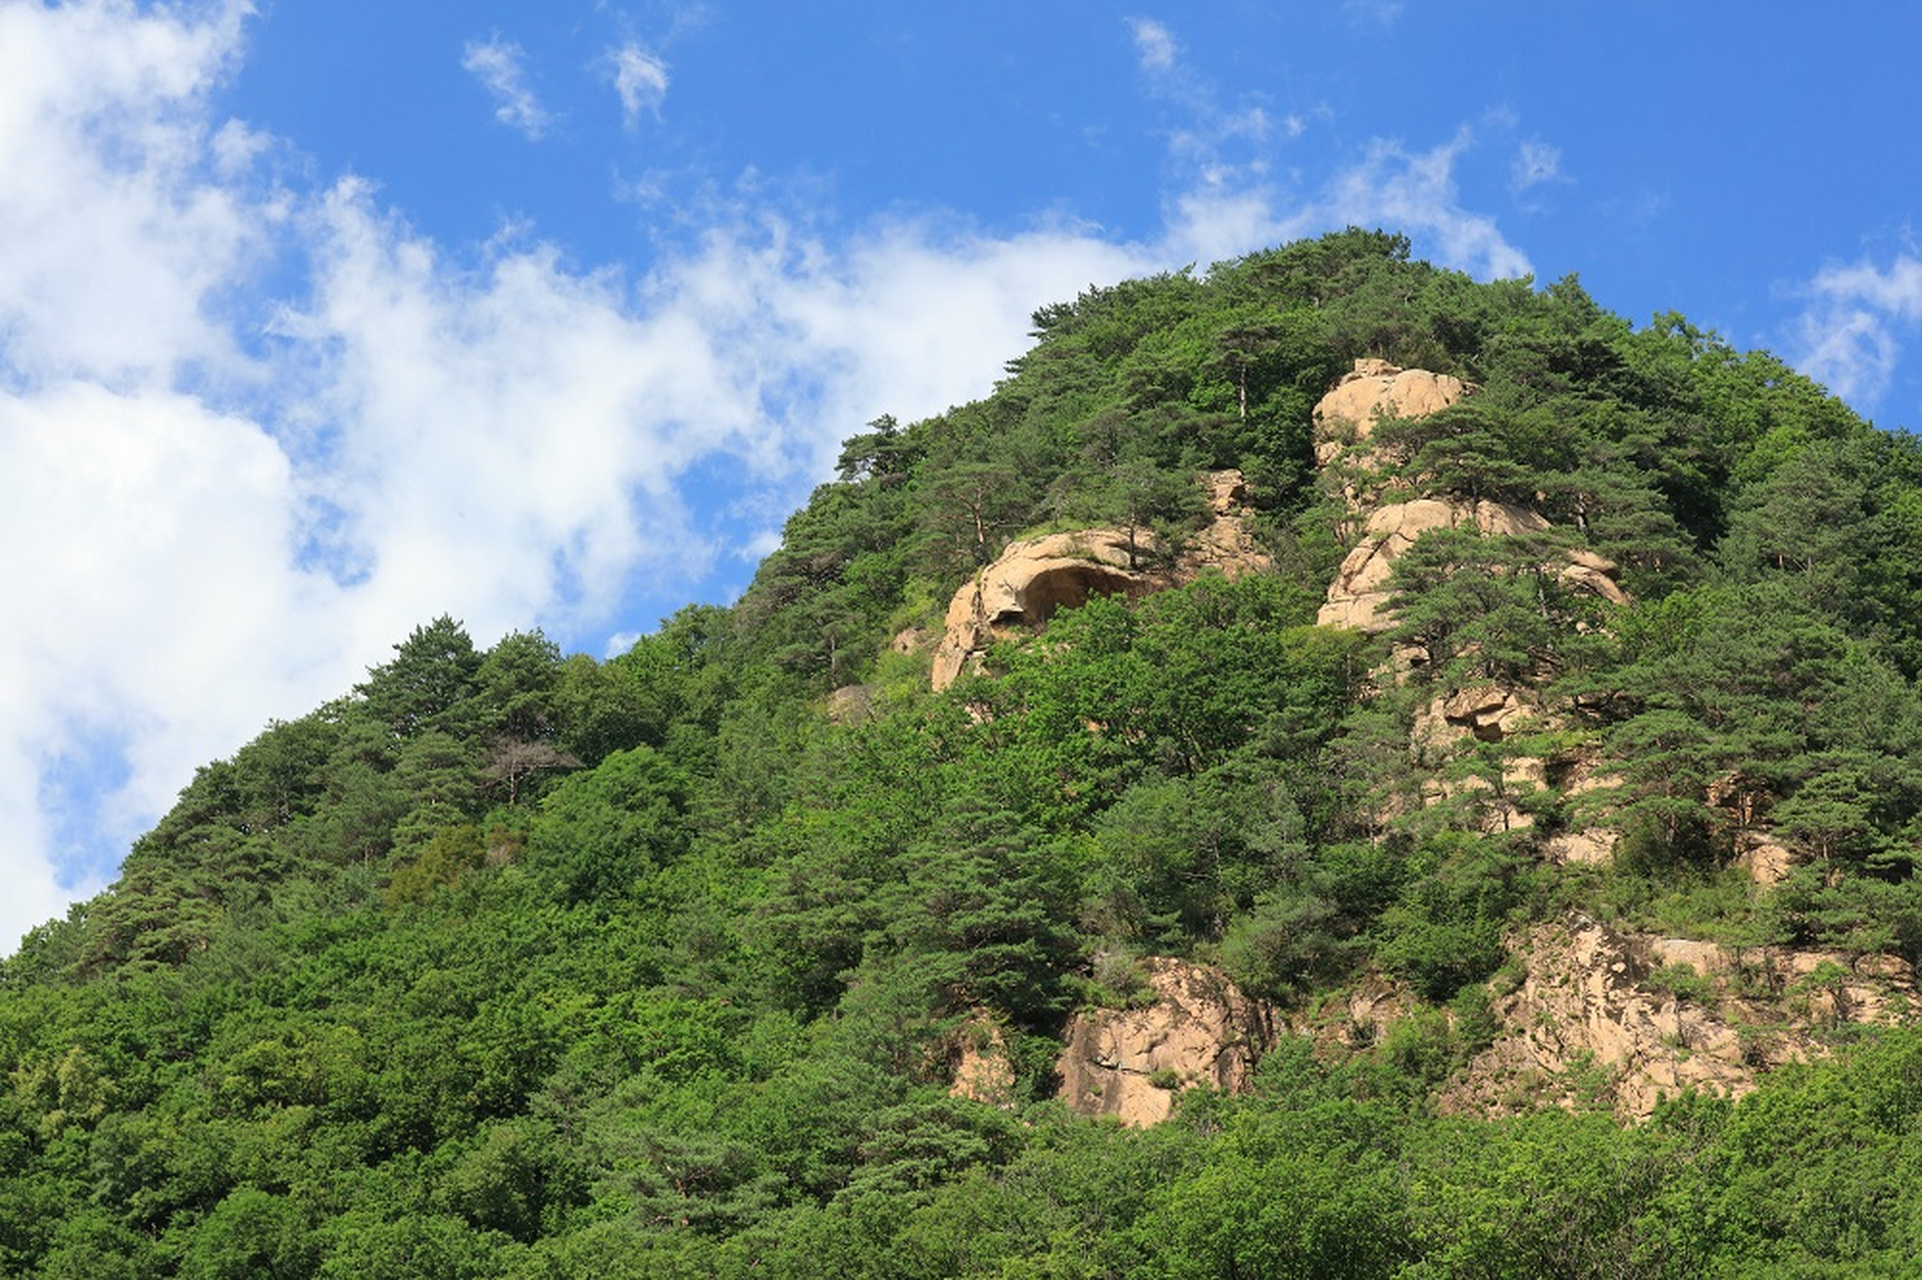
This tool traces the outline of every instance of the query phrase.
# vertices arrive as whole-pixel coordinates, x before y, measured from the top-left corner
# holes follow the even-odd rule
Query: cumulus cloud
[[[191,106],[228,70],[237,49],[242,5],[229,5],[192,24],[157,15],[131,19],[122,6],[95,3],[46,9],[31,4],[0,7],[0,238],[0,332],[6,333],[5,361],[14,377],[88,376],[117,385],[168,374],[182,360],[230,366],[235,355],[229,335],[207,308],[208,295],[259,247],[261,208],[233,190],[192,175],[205,142],[205,121]]]
[[[1456,160],[1473,142],[1466,129],[1448,141],[1422,152],[1407,152],[1397,141],[1372,141],[1361,161],[1340,172],[1325,194],[1306,214],[1317,225],[1378,225],[1405,231],[1423,245],[1425,252],[1451,266],[1484,277],[1513,277],[1532,273],[1527,257],[1502,235],[1493,217],[1464,209],[1453,174]]]
[[[464,49],[461,67],[476,77],[495,102],[497,119],[522,133],[531,140],[540,140],[554,121],[526,83],[522,62],[525,53],[520,46],[496,34],[486,41],[469,42]]]
[[[463,618],[479,641],[534,623],[592,634],[636,579],[691,583],[717,553],[678,487],[693,470],[724,458],[734,504],[765,516],[740,539],[764,538],[830,464],[839,440],[881,411],[914,419],[985,393],[1038,305],[1150,266],[1145,251],[1114,246],[1070,223],[997,238],[933,220],[879,222],[842,244],[811,239],[761,209],[719,221],[701,241],[637,274],[578,272],[555,247],[507,234],[473,261],[420,236],[355,177],[300,194],[248,177],[263,140],[210,114],[207,93],[238,53],[238,10],[145,13],[103,5],[0,7],[0,95],[0,313],[11,338],[0,358],[0,535],[18,549],[0,635],[0,822],[11,835],[1,854],[0,947],[111,875],[111,863],[203,761],[229,754],[273,717],[297,715],[345,688],[407,628],[443,608]],[[269,261],[304,263],[305,287],[278,301],[259,292]]]
[[[1472,141],[1466,130],[1426,151],[1411,152],[1391,140],[1372,140],[1360,158],[1339,170],[1320,190],[1292,199],[1263,182],[1203,181],[1172,200],[1165,250],[1177,259],[1203,262],[1225,258],[1254,248],[1355,225],[1387,228],[1409,234],[1421,256],[1486,279],[1532,275],[1529,258],[1502,234],[1494,217],[1464,207],[1454,176],[1455,162]]]
[[[638,44],[630,42],[608,53],[606,62],[622,106],[625,123],[630,129],[635,126],[643,112],[657,114],[669,87],[668,67],[664,61]]]
[[[1851,264],[1833,264],[1820,271],[1805,289],[1812,301],[1795,323],[1792,335],[1799,368],[1843,398],[1870,406],[1885,393],[1899,355],[1903,331],[1922,319],[1922,258],[1906,252],[1898,255],[1885,269],[1865,259]]]

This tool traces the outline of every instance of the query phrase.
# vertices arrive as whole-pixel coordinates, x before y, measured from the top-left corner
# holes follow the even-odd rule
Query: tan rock
[[[1380,506],[1370,514],[1360,537],[1340,567],[1317,618],[1320,624],[1377,632],[1393,624],[1384,611],[1390,593],[1388,587],[1394,563],[1423,534],[1437,529],[1474,528],[1484,536],[1514,536],[1544,532],[1554,527],[1537,512],[1516,504],[1433,497]],[[1590,592],[1618,605],[1629,599],[1612,578],[1617,566],[1605,558],[1580,548],[1561,553],[1567,561],[1558,575],[1569,587]]]
[[[1017,627],[1040,627],[1060,608],[1081,606],[1096,595],[1137,594],[1149,588],[1151,576],[1141,565],[1153,555],[1156,546],[1152,533],[1138,531],[1131,556],[1129,533],[1118,529],[1092,529],[1012,542],[995,561],[956,591],[946,617],[944,635],[934,657],[932,684],[937,692],[953,683],[970,661],[993,642],[999,630]]]
[[[1629,597],[1614,579],[1620,568],[1606,558],[1585,550],[1575,549],[1564,553],[1569,562],[1561,570],[1558,576],[1563,584],[1572,590],[1588,592],[1616,605],[1629,604]]]
[[[1443,1096],[1450,1110],[1502,1113],[1544,1103],[1605,1104],[1627,1119],[1646,1118],[1661,1098],[1692,1089],[1736,1098],[1752,1090],[1766,1069],[1827,1053],[1820,1031],[1839,1022],[1883,1022],[1904,1016],[1915,987],[1909,965],[1890,956],[1852,967],[1841,953],[1753,948],[1738,952],[1700,940],[1628,936],[1578,913],[1558,924],[1537,925],[1516,942],[1526,957],[1526,972],[1518,988],[1494,1001],[1494,1011],[1508,1031],[1472,1062],[1466,1078]],[[1648,984],[1649,975],[1669,965],[1686,965],[1711,984],[1713,998],[1698,1004]],[[1778,996],[1748,996],[1758,974],[1773,974]],[[1842,976],[1817,981],[1816,973]]]
[[[1694,969],[1703,978],[1729,972],[1730,960],[1723,948],[1714,943],[1678,938],[1653,939],[1649,944],[1654,963],[1659,966],[1686,965]]]
[[[1517,505],[1484,501],[1474,503],[1453,497],[1420,499],[1378,507],[1369,517],[1360,538],[1343,562],[1317,618],[1321,624],[1375,632],[1393,624],[1383,611],[1389,596],[1388,585],[1394,562],[1423,534],[1432,530],[1473,527],[1485,535],[1510,535],[1539,532],[1551,527],[1541,515]]]
[[[949,1041],[950,1095],[965,1098],[991,1106],[1012,1107],[1014,1097],[1015,1075],[1000,1026],[988,1014],[980,1013],[968,1019]]]
[[[1766,886],[1778,884],[1786,879],[1800,860],[1794,852],[1764,831],[1746,831],[1738,838],[1735,862],[1744,869],[1755,883]]]
[[[1170,560],[1159,540],[1148,530],[1137,530],[1131,543],[1127,529],[1096,528],[1011,542],[997,559],[954,593],[945,621],[944,632],[933,659],[932,686],[937,692],[947,687],[996,640],[1020,631],[1041,628],[1058,609],[1078,607],[1097,595],[1137,596],[1188,582],[1205,572],[1216,571],[1230,578],[1271,568],[1271,558],[1260,548],[1239,509],[1245,498],[1245,483],[1239,470],[1211,472],[1205,479],[1217,513],[1212,523],[1189,539]]]
[[[1474,742],[1501,743],[1540,724],[1550,723],[1534,690],[1485,683],[1438,696],[1416,714],[1410,732],[1414,761],[1425,770],[1424,804],[1433,804],[1452,799],[1471,801],[1468,807],[1485,832],[1520,830],[1533,826],[1533,818],[1517,806],[1516,801],[1548,785],[1545,761],[1533,755],[1507,754],[1500,760],[1499,788],[1493,778],[1474,774],[1459,776],[1447,767],[1473,749]]]
[[[1247,497],[1245,477],[1239,469],[1230,468],[1207,473],[1204,479],[1211,509],[1216,516],[1225,516],[1240,510],[1245,503]]]
[[[1143,1126],[1157,1123],[1171,1114],[1176,1093],[1201,1083],[1232,1093],[1248,1089],[1254,1065],[1274,1040],[1273,1016],[1264,1005],[1247,997],[1217,970],[1163,957],[1143,961],[1156,1000],[1142,1009],[1084,1011],[1070,1020],[1057,1070],[1063,1082],[1061,1095],[1077,1115],[1114,1115],[1125,1124]]]
[[[1612,862],[1618,838],[1617,833],[1605,828],[1587,828],[1576,831],[1561,832],[1544,839],[1541,845],[1541,852],[1549,861],[1560,864],[1606,865]]]
[[[1358,443],[1368,438],[1376,422],[1386,416],[1408,419],[1424,417],[1456,403],[1474,389],[1453,376],[1417,369],[1404,369],[1378,359],[1357,359],[1353,370],[1322,398],[1313,412],[1319,441],[1337,443]]]

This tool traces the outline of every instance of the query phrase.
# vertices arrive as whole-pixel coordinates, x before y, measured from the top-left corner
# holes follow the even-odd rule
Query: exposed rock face
[[[1354,369],[1323,397],[1314,410],[1318,459],[1324,466],[1345,446],[1359,444],[1368,438],[1376,422],[1384,416],[1415,420],[1455,404],[1475,388],[1454,377],[1418,369],[1404,369],[1379,359],[1356,359]]]
[[[1361,538],[1343,561],[1316,620],[1321,624],[1378,632],[1393,624],[1385,609],[1390,594],[1388,586],[1394,563],[1423,534],[1434,530],[1473,527],[1485,536],[1511,536],[1544,532],[1553,526],[1537,512],[1514,504],[1446,497],[1424,498],[1382,506],[1369,516]],[[1628,600],[1613,578],[1617,567],[1603,557],[1578,549],[1566,553],[1558,576],[1570,587],[1587,590],[1617,605]]]
[[[1736,864],[1743,867],[1755,883],[1766,886],[1778,884],[1787,878],[1794,868],[1802,859],[1767,832],[1747,831],[1738,838]]]
[[[1551,862],[1602,865],[1612,862],[1619,837],[1615,831],[1601,827],[1589,827],[1581,830],[1557,833],[1543,840],[1540,851]]]
[[[1437,697],[1424,716],[1417,718],[1416,731],[1418,739],[1444,745],[1468,737],[1487,742],[1502,742],[1533,722],[1540,714],[1538,698],[1532,691],[1491,684],[1463,688],[1452,694]]]
[[[1295,1034],[1313,1039],[1319,1049],[1363,1050],[1377,1043],[1390,1026],[1416,1011],[1420,1002],[1405,988],[1377,973],[1366,974],[1354,985],[1316,1002],[1312,1009],[1296,1009],[1287,1014],[1279,1034]]]
[[[1538,694],[1529,689],[1487,684],[1465,688],[1433,699],[1428,707],[1417,714],[1410,734],[1416,762],[1430,770],[1423,790],[1426,804],[1454,796],[1473,795],[1477,800],[1484,831],[1520,829],[1532,825],[1532,818],[1516,806],[1514,800],[1547,784],[1546,762],[1532,755],[1506,755],[1501,762],[1501,786],[1474,774],[1450,780],[1442,768],[1473,742],[1501,743],[1540,725],[1546,718]]]
[[[1247,495],[1245,478],[1239,469],[1226,469],[1207,473],[1204,480],[1209,499],[1210,509],[1216,517],[1230,515],[1240,510],[1246,501]]]
[[[971,658],[992,644],[999,629],[1040,627],[1061,607],[1078,607],[1099,594],[1137,594],[1148,589],[1151,576],[1138,566],[1154,548],[1152,534],[1137,533],[1133,558],[1127,530],[1094,529],[1011,542],[998,558],[955,593],[947,613],[944,637],[935,654],[932,682],[937,691],[953,683]]]
[[[1176,1092],[1200,1083],[1231,1092],[1248,1089],[1253,1066],[1274,1041],[1273,1019],[1266,1006],[1243,995],[1232,982],[1215,970],[1164,957],[1144,961],[1156,1000],[1145,1008],[1095,1011],[1076,1015],[1068,1025],[1065,1049],[1056,1067],[1063,1082],[1061,1095],[1078,1115],[1115,1115],[1125,1124],[1145,1127],[1169,1117]]]
[[[1577,913],[1560,924],[1535,926],[1526,938],[1527,973],[1518,989],[1496,1001],[1494,1010],[1510,1032],[1472,1062],[1467,1078],[1443,1098],[1449,1109],[1501,1113],[1548,1102],[1608,1102],[1623,1118],[1646,1118],[1663,1094],[1674,1096],[1688,1089],[1727,1096],[1745,1095],[1769,1068],[1827,1052],[1813,1032],[1816,1026],[1893,1020],[1913,993],[1913,977],[1904,961],[1876,956],[1856,965],[1840,953],[1755,948],[1737,956],[1716,945],[1684,939],[1631,938]],[[1693,969],[1703,1000],[1681,999],[1651,978],[1673,965]]]
[[[1215,520],[1183,547],[1172,568],[1147,568],[1162,559],[1162,546],[1152,533],[1138,529],[1131,539],[1126,529],[1097,528],[1013,542],[969,583],[957,590],[947,613],[944,634],[934,656],[932,682],[935,691],[948,687],[974,659],[1004,633],[1041,627],[1060,608],[1078,607],[1097,595],[1138,595],[1187,582],[1204,570],[1216,569],[1231,577],[1268,566],[1269,559],[1256,545],[1239,512],[1245,497],[1245,483],[1239,470],[1225,470],[1204,476]]]
[[[1434,529],[1472,527],[1489,536],[1544,532],[1552,526],[1538,513],[1517,505],[1448,497],[1427,497],[1377,507],[1370,513],[1361,536],[1339,570],[1318,619],[1322,624],[1379,632],[1391,624],[1382,612],[1393,562],[1423,533]],[[1457,403],[1476,388],[1449,375],[1399,367],[1378,359],[1357,359],[1354,369],[1323,397],[1315,409],[1318,463],[1326,467],[1345,454],[1365,471],[1373,468],[1367,443],[1375,424],[1385,416],[1407,419],[1423,418]],[[1617,567],[1602,556],[1577,548],[1562,554],[1559,575],[1568,586],[1589,591],[1617,604],[1627,601],[1616,582]],[[1351,489],[1349,502],[1364,510],[1369,503]]]
[[[957,1032],[949,1045],[950,1094],[992,1106],[1012,1107],[1015,1076],[1000,1027],[986,1013],[971,1017]]]
[[[1271,568],[1271,558],[1259,548],[1242,514],[1246,498],[1246,485],[1242,472],[1236,468],[1206,473],[1204,480],[1214,518],[1211,524],[1193,537],[1183,548],[1177,562],[1175,577],[1178,581],[1189,581],[1205,570],[1217,570],[1229,578]]]
[[[1323,625],[1343,626],[1372,632],[1386,629],[1392,622],[1384,610],[1389,594],[1388,585],[1394,562],[1424,534],[1434,530],[1473,527],[1485,534],[1514,534],[1539,532],[1549,527],[1547,521],[1533,512],[1515,505],[1486,502],[1471,503],[1456,498],[1424,498],[1380,507],[1369,516],[1361,538],[1343,561],[1317,619]]]

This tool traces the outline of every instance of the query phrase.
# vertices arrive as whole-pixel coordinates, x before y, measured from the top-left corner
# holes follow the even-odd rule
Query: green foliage
[[[1506,944],[1567,908],[1740,947],[1797,942],[1843,953],[1783,997],[1840,1017],[1857,956],[1922,959],[1921,780],[1922,452],[1862,421],[1766,353],[1740,353],[1674,315],[1637,330],[1566,281],[1481,283],[1410,260],[1404,237],[1356,229],[1214,266],[1099,288],[1035,314],[1036,342],[989,398],[910,425],[883,416],[856,434],[736,606],[686,608],[610,662],[562,653],[535,630],[480,648],[447,616],[418,628],[352,692],[202,768],[103,895],[35,931],[0,971],[0,1273],[53,1276],[953,1276],[1907,1274],[1922,1240],[1914,1193],[1922,1043],[1911,1029],[1861,1029],[1832,1061],[1776,1075],[1740,1105],[1684,1097],[1637,1129],[1559,1110],[1493,1122],[1437,1115],[1437,1094],[1498,1037]],[[1283,1034],[1248,1097],[1182,1091],[1174,1119],[1147,1132],[1071,1118],[1053,1096],[1060,1031],[1076,1001],[1143,1002],[1135,960],[1157,952],[1213,963],[1299,1020],[1341,1018],[1340,983],[1393,980],[1413,1007],[1352,1050]],[[888,650],[903,627],[938,628],[944,601],[1019,532],[1056,521],[1121,527],[1144,568],[1205,523],[1198,472],[1240,467],[1274,569],[1062,610],[940,696],[924,689],[925,654]],[[1377,426],[1372,484],[1532,508],[1553,528],[1494,538],[1461,528],[1427,535],[1396,562],[1394,632],[1378,639],[1312,625],[1355,524],[1314,464],[1313,403],[1361,355],[1458,374],[1479,389],[1448,412]],[[1449,695],[1489,686],[1535,688],[1565,726],[1412,744]],[[1541,842],[1589,821],[1623,833],[1611,868],[1547,867]],[[1007,1110],[949,1092],[964,1044],[1005,1064]],[[1806,861],[1769,892],[1729,864],[1764,830]],[[1605,606],[1563,570],[1613,560],[1633,603]],[[1677,966],[1647,982],[1698,1003],[1714,988]],[[825,693],[860,683],[866,715],[829,722]]]

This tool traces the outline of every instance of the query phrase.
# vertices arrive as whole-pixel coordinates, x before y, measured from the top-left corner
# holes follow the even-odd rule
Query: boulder
[[[1323,397],[1314,410],[1318,459],[1325,465],[1342,447],[1367,441],[1376,422],[1384,417],[1411,419],[1423,417],[1453,405],[1475,389],[1454,376],[1417,369],[1404,369],[1382,360],[1363,358]]]
[[[1259,548],[1241,513],[1247,486],[1240,470],[1229,469],[1207,473],[1202,479],[1214,514],[1213,522],[1186,541],[1171,561],[1160,541],[1151,531],[1095,528],[1011,542],[994,561],[954,593],[933,662],[932,684],[936,692],[947,687],[998,638],[1017,631],[1039,629],[1060,608],[1079,607],[1095,596],[1119,594],[1136,596],[1188,582],[1205,571],[1217,571],[1231,578],[1270,567],[1270,557]]]
[[[1479,773],[1459,774],[1446,768],[1475,742],[1501,743],[1526,730],[1560,723],[1546,714],[1533,690],[1486,683],[1435,696],[1415,717],[1411,729],[1411,746],[1416,762],[1429,772],[1423,787],[1424,805],[1461,797],[1473,801],[1484,831],[1516,830],[1532,826],[1533,820],[1514,801],[1546,785],[1545,761],[1534,755],[1512,754],[1502,757],[1500,787]]]
[[[1553,527],[1540,513],[1516,504],[1452,497],[1424,498],[1382,506],[1370,514],[1360,538],[1342,562],[1318,616],[1318,623],[1373,632],[1385,630],[1394,622],[1385,612],[1394,561],[1430,530],[1473,527],[1485,536],[1510,536],[1543,532]],[[1613,578],[1617,566],[1603,557],[1579,548],[1563,553],[1565,563],[1557,574],[1571,589],[1586,590],[1618,605],[1628,600]]]
[[[1446,497],[1420,499],[1379,507],[1369,517],[1360,538],[1342,562],[1317,619],[1320,624],[1346,627],[1372,632],[1384,630],[1393,623],[1382,611],[1389,597],[1388,584],[1395,560],[1423,534],[1436,529],[1475,527],[1485,534],[1504,535],[1543,531],[1550,526],[1539,514],[1517,505]]]
[[[1142,962],[1155,999],[1143,1008],[1086,1010],[1070,1019],[1057,1071],[1062,1081],[1061,1094],[1072,1111],[1085,1116],[1112,1115],[1129,1125],[1147,1126],[1168,1118],[1179,1091],[1202,1083],[1230,1093],[1249,1089],[1255,1064],[1273,1042],[1274,1022],[1266,1006],[1245,996],[1229,979],[1214,969],[1169,958],[1151,958]]]
[[[1210,509],[1216,517],[1227,516],[1239,511],[1245,503],[1247,495],[1244,474],[1238,469],[1231,468],[1205,473],[1204,483],[1209,499]]]
[[[1062,607],[1078,607],[1097,595],[1137,594],[1149,588],[1151,576],[1141,565],[1152,557],[1158,545],[1150,532],[1138,530],[1132,541],[1126,529],[1091,529],[1011,542],[999,557],[955,593],[946,616],[944,636],[934,656],[932,684],[936,692],[951,685],[971,660],[993,643],[998,631],[1017,627],[1038,628]]]
[[[1795,853],[1764,831],[1745,831],[1737,840],[1738,852],[1734,862],[1745,870],[1756,884],[1766,886],[1778,884],[1786,879],[1800,860]]]

